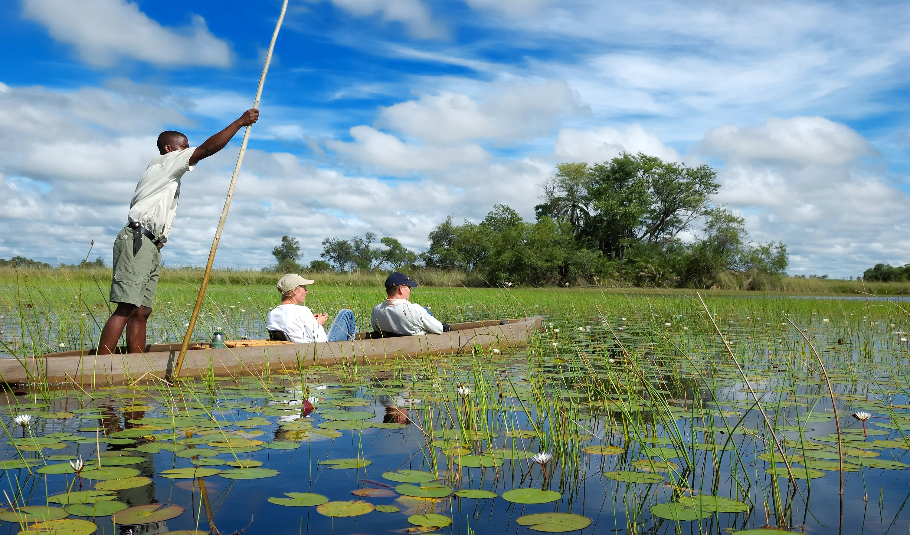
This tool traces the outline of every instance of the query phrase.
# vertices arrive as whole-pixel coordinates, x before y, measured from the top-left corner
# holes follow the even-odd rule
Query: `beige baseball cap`
[[[277,283],[277,289],[283,294],[291,291],[300,286],[304,286],[310,284],[312,284],[316,281],[312,280],[306,279],[297,274],[286,274]]]

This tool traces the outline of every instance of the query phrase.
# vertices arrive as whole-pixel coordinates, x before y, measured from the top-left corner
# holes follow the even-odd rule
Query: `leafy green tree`
[[[320,255],[339,272],[343,272],[347,270],[349,266],[356,266],[354,250],[350,242],[346,240],[342,240],[335,237],[330,238],[326,238],[322,241],[323,251]]]
[[[280,244],[273,249],[272,253],[277,261],[276,272],[291,273],[296,273],[302,270],[297,261],[302,257],[299,243],[297,239],[286,236],[282,236]]]
[[[559,222],[568,223],[575,233],[583,227],[590,215],[588,194],[592,179],[587,163],[562,163],[557,166],[557,174],[552,178],[543,184],[543,195],[545,202],[535,207],[537,218],[548,216]]]
[[[418,258],[417,254],[406,248],[396,239],[392,237],[383,237],[380,241],[387,248],[378,252],[379,266],[386,264],[397,270],[405,266],[415,264]]]
[[[323,260],[314,260],[310,262],[308,267],[308,271],[320,273],[323,272],[328,272],[332,271],[332,266],[327,262]]]
[[[893,267],[887,264],[880,263],[864,271],[863,278],[867,281],[894,282],[903,282],[910,279],[910,263],[903,266]]]
[[[353,260],[356,271],[369,271],[375,268],[379,259],[379,252],[378,248],[372,246],[376,238],[376,233],[368,232],[362,237],[355,237],[350,240],[351,248],[353,255]]]

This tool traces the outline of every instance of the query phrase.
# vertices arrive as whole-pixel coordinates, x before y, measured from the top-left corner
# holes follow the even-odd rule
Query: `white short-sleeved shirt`
[[[130,222],[138,222],[158,238],[162,243],[166,242],[175,218],[179,196],[181,178],[185,172],[193,170],[194,166],[189,165],[189,161],[193,154],[195,147],[182,150],[169,152],[152,159],[136,187],[130,206],[128,217]]]
[[[426,309],[418,304],[412,303],[404,299],[388,299],[373,308],[371,315],[371,325],[374,330],[403,335],[421,335],[429,333],[438,334],[443,333],[443,326],[441,322],[428,313]]]
[[[310,309],[306,306],[290,304],[283,304],[273,309],[268,313],[266,326],[268,330],[280,330],[284,332],[290,341],[298,343],[327,342],[328,338],[323,326],[318,323]]]

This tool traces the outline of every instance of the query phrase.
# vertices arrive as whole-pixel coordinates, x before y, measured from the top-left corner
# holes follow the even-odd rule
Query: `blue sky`
[[[709,163],[717,169],[721,188],[715,201],[743,215],[753,240],[786,242],[791,255],[790,273],[854,277],[875,263],[910,263],[910,197],[908,193],[910,12],[904,2],[672,2],[656,0],[632,3],[572,0],[291,0],[260,106],[263,117],[255,127],[216,262],[220,266],[263,266],[273,262],[270,252],[284,234],[299,238],[307,262],[317,258],[324,237],[350,238],[368,231],[396,237],[413,249],[425,248],[429,231],[446,217],[478,221],[497,203],[508,204],[531,220],[541,187],[560,161],[604,162],[623,151],[643,152],[691,164]],[[196,145],[250,107],[281,1],[198,0],[186,3],[116,0],[15,0],[1,3],[0,64],[0,258],[22,255],[50,262],[74,263],[89,254],[109,261],[112,239],[123,225],[134,185],[155,152],[154,139],[162,129],[182,129]],[[204,264],[239,147],[237,141],[185,177],[176,224],[162,256],[168,265]]]

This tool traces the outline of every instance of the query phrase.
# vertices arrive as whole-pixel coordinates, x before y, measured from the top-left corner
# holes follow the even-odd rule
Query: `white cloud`
[[[839,166],[865,156],[874,155],[876,151],[863,137],[847,126],[822,117],[806,117],[784,118],[771,117],[761,126],[743,128],[729,124],[722,125],[711,130],[707,133],[702,144],[703,149],[710,154],[719,154],[737,160],[777,160]]]
[[[136,3],[126,0],[22,0],[24,17],[44,25],[54,39],[75,46],[81,58],[90,65],[101,67],[113,66],[119,59],[132,59],[162,66],[201,66],[224,67],[231,65],[231,57],[228,45],[210,33],[203,18],[198,16],[193,17],[191,26],[173,29],[165,28],[142,12]]]
[[[541,83],[493,83],[484,88],[484,95],[478,101],[463,93],[444,91],[381,109],[375,125],[380,128],[386,128],[434,143],[456,143],[470,140],[489,139],[503,142],[523,140],[542,135],[549,135],[564,116],[581,113],[585,110],[567,84],[559,80],[552,80]]]
[[[565,161],[596,163],[607,161],[625,152],[634,154],[640,152],[666,160],[677,161],[681,159],[679,154],[674,150],[664,145],[656,133],[648,131],[637,123],[629,126],[623,131],[608,127],[592,130],[586,130],[564,129],[560,130],[553,152],[558,159]]]
[[[441,147],[430,145],[421,145],[405,143],[396,137],[367,126],[355,126],[350,129],[350,134],[354,138],[353,142],[330,140],[325,143],[326,147],[351,160],[371,166],[381,173],[387,173],[399,176],[409,176],[416,172],[436,171],[456,166],[476,166],[490,161],[490,155],[480,146],[473,144],[465,144]]]
[[[505,13],[509,15],[526,16],[536,14],[550,0],[465,0],[466,4],[475,9],[483,9],[497,11]]]
[[[397,22],[403,24],[411,36],[421,39],[434,39],[447,37],[448,33],[444,26],[433,20],[430,11],[424,3],[419,0],[329,0],[336,6],[358,17],[367,17],[378,15],[384,22]]]

